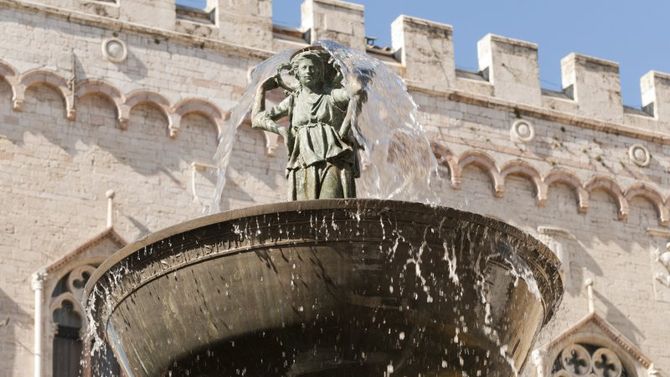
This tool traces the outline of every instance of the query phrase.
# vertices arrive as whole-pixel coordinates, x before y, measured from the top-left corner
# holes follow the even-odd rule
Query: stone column
[[[34,377],[41,377],[42,373],[42,329],[43,319],[42,309],[44,284],[47,274],[43,269],[33,274],[31,283],[34,294],[34,304],[35,308],[34,315],[34,373],[33,372]]]

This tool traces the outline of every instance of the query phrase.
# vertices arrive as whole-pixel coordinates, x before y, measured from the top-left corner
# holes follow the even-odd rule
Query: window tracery
[[[77,266],[58,280],[52,292],[49,309],[54,331],[53,335],[52,350],[53,354],[52,361],[52,377],[66,377],[87,375],[85,370],[87,366],[82,362],[84,355],[84,344],[85,318],[83,300],[84,288],[88,280],[92,275],[98,264],[96,263]],[[112,376],[120,376],[120,369],[110,353],[106,358],[111,366],[109,370]]]
[[[559,354],[553,364],[551,376],[554,377],[632,377],[625,368],[617,354],[605,347],[589,344],[574,343],[565,347]]]

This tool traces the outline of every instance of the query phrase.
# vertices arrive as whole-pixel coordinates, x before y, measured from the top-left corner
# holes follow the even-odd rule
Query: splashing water
[[[330,53],[342,70],[346,82],[358,80],[366,84],[365,89],[367,99],[358,115],[358,130],[364,149],[362,155],[364,170],[357,184],[363,197],[414,201],[428,203],[436,201],[429,184],[437,171],[437,163],[424,130],[417,118],[418,108],[401,78],[382,62],[369,56],[364,52],[348,48],[331,41],[324,41],[319,43]]]
[[[236,106],[231,110],[231,114],[223,129],[214,159],[217,167],[217,181],[214,198],[214,202],[209,212],[215,213],[221,211],[220,202],[226,182],[226,174],[231,155],[237,129],[244,121],[251,109],[258,88],[262,82],[276,74],[279,66],[287,62],[295,51],[290,49],[279,53],[264,61],[255,67],[251,73],[249,79],[250,83]]]
[[[359,151],[362,164],[361,178],[357,180],[358,197],[370,198],[404,200],[428,203],[437,203],[436,196],[430,188],[431,180],[437,176],[437,162],[422,126],[417,119],[418,109],[401,78],[382,62],[361,51],[348,48],[331,41],[316,42],[331,54],[343,75],[345,86],[356,81],[362,84],[367,97],[359,113],[354,115],[357,121],[353,130],[355,137],[363,149]],[[268,78],[275,75],[279,66],[288,62],[295,50],[286,50],[260,63],[251,73],[250,82],[238,104],[232,111],[222,136],[215,158],[217,162],[218,174],[213,212],[220,211],[220,201],[226,182],[226,173],[232,151],[236,130],[249,114],[258,87]]]

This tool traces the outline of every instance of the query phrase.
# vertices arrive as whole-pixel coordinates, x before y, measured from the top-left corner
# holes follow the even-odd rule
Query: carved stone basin
[[[87,286],[90,303],[90,320],[111,347],[128,376],[391,376],[461,376],[462,369],[472,376],[510,376],[521,367],[541,326],[550,318],[562,295],[558,260],[545,245],[510,225],[468,212],[413,203],[358,199],[292,202],[258,206],[205,217],[165,229],[119,251],[98,269]]]

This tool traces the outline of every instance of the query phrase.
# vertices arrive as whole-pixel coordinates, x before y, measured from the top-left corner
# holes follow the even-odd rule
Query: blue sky
[[[459,1],[441,0],[358,0],[354,2],[365,5],[366,15],[366,34],[378,38],[377,45],[390,45],[390,25],[398,15],[405,14],[449,24],[454,27],[454,38],[456,63],[459,68],[477,71],[476,42],[488,32],[533,42],[539,44],[540,73],[543,87],[556,90],[561,88],[560,59],[571,52],[577,52],[618,62],[620,66],[623,99],[626,105],[640,107],[639,78],[651,69],[670,73],[670,0],[463,0]],[[300,5],[303,0],[273,0],[273,17],[276,24],[298,27],[300,23]],[[179,3],[201,6],[205,0],[178,0]]]

